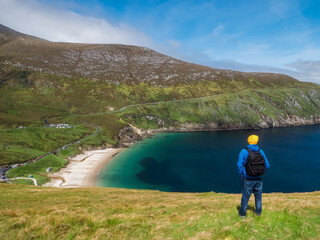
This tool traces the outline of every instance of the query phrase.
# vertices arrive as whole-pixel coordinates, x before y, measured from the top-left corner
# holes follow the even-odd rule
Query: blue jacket
[[[253,179],[258,179],[262,177],[260,176],[251,176],[247,175],[245,168],[246,161],[249,154],[247,150],[246,149],[242,149],[239,155],[239,158],[237,164],[239,173],[242,178]],[[260,149],[260,152],[262,156],[263,156],[265,160],[265,165],[267,169],[268,167],[269,169],[270,165],[264,152]],[[259,147],[260,146],[252,144],[247,146],[251,151],[258,151]]]

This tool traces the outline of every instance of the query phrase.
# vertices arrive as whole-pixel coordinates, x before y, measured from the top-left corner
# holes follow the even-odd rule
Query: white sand
[[[61,169],[57,172],[48,175],[52,180],[48,183],[44,184],[44,186],[59,187],[65,188],[78,187],[84,187],[95,186],[95,182],[100,170],[108,163],[109,163],[113,156],[120,152],[123,148],[109,148],[104,150],[98,150],[88,151],[83,154],[78,155],[70,160],[70,163],[66,167]]]

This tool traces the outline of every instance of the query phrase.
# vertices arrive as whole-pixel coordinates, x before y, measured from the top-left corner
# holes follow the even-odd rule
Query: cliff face
[[[115,137],[118,142],[118,147],[127,147],[131,144],[151,135],[155,133],[176,132],[203,132],[224,131],[231,130],[254,129],[259,129],[279,127],[299,126],[308,125],[320,124],[320,117],[315,117],[311,119],[307,119],[302,117],[294,116],[288,116],[288,118],[284,119],[281,118],[277,120],[268,119],[262,120],[256,126],[242,124],[238,123],[232,124],[230,123],[220,124],[213,122],[203,123],[184,123],[179,126],[171,127],[164,127],[157,129],[150,129],[146,130],[142,129],[138,132],[133,129],[132,127],[128,126],[122,129]]]
[[[129,147],[130,144],[138,141],[142,140],[143,137],[147,137],[149,135],[147,131],[144,131],[142,130],[138,132],[131,126],[127,126],[120,130],[118,134],[114,136],[114,141],[115,139],[118,143],[117,147]]]

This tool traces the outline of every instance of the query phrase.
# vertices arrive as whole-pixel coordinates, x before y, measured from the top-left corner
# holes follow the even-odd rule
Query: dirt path
[[[35,186],[38,186],[37,181],[37,180],[33,178],[22,177],[18,177],[16,178],[11,178],[8,180],[16,180],[20,179],[31,180],[33,181]]]

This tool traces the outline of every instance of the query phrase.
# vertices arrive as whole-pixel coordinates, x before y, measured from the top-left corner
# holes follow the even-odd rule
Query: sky
[[[0,0],[0,23],[17,31],[46,39],[52,41],[94,43],[116,43],[149,47],[164,54],[187,61],[212,67],[243,71],[284,73],[303,81],[308,81],[320,84],[320,0],[199,0],[172,0],[168,1],[160,0],[55,0]]]

